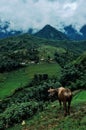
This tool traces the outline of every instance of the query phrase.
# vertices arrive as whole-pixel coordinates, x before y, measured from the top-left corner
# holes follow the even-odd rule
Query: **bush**
[[[0,130],[4,130],[5,126],[3,120],[0,120]]]
[[[1,128],[5,127],[9,126],[8,127],[16,123],[20,122],[25,119],[28,118],[32,117],[40,108],[38,107],[40,106],[37,102],[33,101],[24,103],[18,104],[15,105],[14,103],[11,107],[8,107],[0,116],[0,121],[1,119],[0,123],[1,125],[0,126]]]

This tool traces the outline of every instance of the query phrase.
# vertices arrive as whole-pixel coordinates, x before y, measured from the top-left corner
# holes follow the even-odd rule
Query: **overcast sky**
[[[80,29],[82,25],[86,24],[86,0],[0,0],[0,20],[4,22],[5,21],[9,21],[11,24],[9,29],[23,30],[26,31],[29,29],[27,28],[33,28],[40,29],[46,25],[47,24],[49,24],[57,28],[58,29],[65,25],[69,25],[71,24],[76,28],[79,30]]]

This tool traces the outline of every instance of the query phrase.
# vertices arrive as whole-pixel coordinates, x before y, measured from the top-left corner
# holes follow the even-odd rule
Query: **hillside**
[[[30,49],[34,47],[37,48],[38,46],[45,45],[52,45],[52,46],[65,48],[75,52],[77,51],[77,53],[82,52],[85,50],[86,50],[86,42],[84,41],[77,42],[73,41],[63,40],[64,41],[60,40],[49,40],[41,38],[38,38],[28,34],[24,34],[16,36],[15,36],[3,39],[0,40],[0,53],[3,52],[10,51],[8,52],[13,51],[15,51],[21,49],[19,50],[24,49]]]
[[[45,62],[52,59],[53,57],[55,60],[55,53],[61,54],[62,53],[67,52],[74,53],[71,55],[75,55],[72,57],[75,57],[79,55],[86,50],[86,42],[84,41],[80,42],[76,42],[64,40],[63,41],[59,40],[50,40],[39,38],[26,34],[22,35],[21,35],[4,39],[0,40],[0,63],[1,61],[0,68],[0,72],[9,71],[11,71],[22,67],[27,65],[27,64],[32,62],[36,63],[40,63],[43,58]],[[45,55],[44,56],[42,55],[45,51]],[[52,54],[51,51],[51,50],[52,50]],[[49,49],[51,48],[53,49]]]
[[[85,130],[86,128],[86,104],[85,102],[86,98],[85,100],[86,91],[80,91],[82,92],[78,92],[74,97],[72,103],[71,111],[71,115],[67,117],[64,117],[63,114],[63,110],[59,110],[59,105],[57,101],[51,102],[50,102],[47,104],[45,106],[43,111],[38,113],[32,118],[28,120],[25,120],[26,125],[25,126],[22,126],[22,124],[19,124],[11,128],[7,129],[8,130],[16,130],[14,129],[19,130],[23,129],[25,130],[24,127],[26,126],[27,130],[36,130],[34,129],[41,130],[39,129],[44,130],[44,129],[47,130],[58,130],[56,129],[61,130],[61,129],[64,130],[76,130],[74,129],[79,130],[83,130],[81,129]]]
[[[4,52],[3,53],[7,51],[8,52],[9,50],[9,52],[25,49],[30,49],[35,47],[36,48],[42,45],[50,45],[56,47],[61,47],[59,48],[63,47],[62,48],[71,50],[71,51],[79,53],[85,51],[86,49],[86,42],[84,41],[76,42],[65,40],[61,41],[63,40],[49,40],[41,38],[38,38],[28,34],[24,34],[22,35],[11,37],[5,39],[1,39],[0,42],[0,53]]]
[[[61,78],[61,80],[62,84],[63,84],[70,87],[72,89],[82,89],[82,88],[86,89],[86,52],[84,52],[84,53],[75,60],[74,60],[65,66],[64,71],[63,69],[63,74]]]
[[[51,40],[49,39],[54,40],[67,40],[68,39],[66,35],[63,33],[57,30],[53,27],[49,25],[46,25],[45,27],[38,32],[34,34],[34,36],[42,38],[48,39]]]
[[[80,113],[76,114],[81,116],[86,114],[84,108],[86,104],[80,104],[82,103],[86,100],[85,97],[86,92],[84,90],[79,93],[74,97],[73,104],[73,113],[69,117],[64,119],[61,113],[61,116],[58,108],[58,104],[56,102],[50,103],[47,90],[51,87],[56,88],[60,87],[61,85],[69,87],[72,91],[79,89],[86,89],[86,54],[84,51],[86,50],[85,41],[81,42],[63,41],[58,40],[58,41],[49,40],[38,38],[27,34],[19,36],[18,36],[0,40],[0,58],[1,62],[0,66],[2,71],[2,73],[0,73],[0,94],[1,98],[0,103],[0,128],[4,129],[4,127],[9,128],[16,125],[17,128],[18,126],[18,130],[20,129],[21,125],[17,126],[17,124],[22,122],[22,120],[28,120],[27,126],[30,130],[30,126],[32,130],[35,127],[46,129],[48,128],[53,130],[55,126],[57,128],[56,129],[64,126],[64,124],[60,125],[58,119],[66,124],[69,119],[71,119],[69,123],[68,125],[67,123],[67,129],[69,129],[69,126],[74,119],[72,116],[75,117],[73,114],[77,112],[77,110],[80,110]],[[80,118],[81,119],[76,122],[75,121],[74,129],[78,127],[80,122],[82,125],[82,120],[86,119]],[[50,113],[52,113],[52,109],[53,107],[54,111],[53,115]],[[83,114],[81,113],[81,108],[83,108]],[[44,121],[42,122],[42,126],[38,121]],[[19,66],[21,62],[22,64],[23,62],[23,66]],[[46,123],[45,120],[50,120]],[[82,51],[83,52],[85,53],[81,55]],[[38,116],[43,113],[44,115]],[[47,60],[43,61],[43,58]],[[75,57],[79,56],[77,59]],[[36,118],[37,122],[34,119],[35,118]],[[33,123],[34,120],[36,124]],[[57,117],[56,113],[58,113]],[[34,61],[34,63],[31,62]],[[54,98],[53,101],[55,100]],[[79,108],[78,106],[79,103]],[[79,122],[78,124],[76,123]],[[43,116],[43,120],[42,117]]]
[[[59,77],[61,73],[61,68],[57,63],[53,63],[49,64],[47,63],[45,64],[32,64],[24,68],[14,71],[4,73],[0,73],[0,100],[6,97],[7,96],[11,95],[16,89],[27,86],[32,80],[33,79],[35,74],[48,74],[49,78],[55,76],[55,77]]]

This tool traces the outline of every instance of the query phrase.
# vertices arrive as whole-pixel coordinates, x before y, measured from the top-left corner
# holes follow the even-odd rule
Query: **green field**
[[[71,108],[71,115],[66,117],[63,116],[63,110],[59,110],[59,105],[57,101],[51,102],[46,106],[44,111],[37,114],[32,118],[28,120],[25,121],[26,123],[27,130],[70,130],[68,129],[73,130],[85,130],[86,128],[86,91],[84,90],[82,90],[73,97]],[[20,124],[13,127],[6,130],[22,130],[23,126]]]
[[[33,78],[34,74],[41,73],[41,74],[45,73],[49,75],[49,77],[56,76],[60,77],[58,76],[60,76],[61,69],[59,65],[55,63],[51,63],[53,64],[31,64],[27,66],[29,67],[24,68],[14,71],[8,73],[4,73],[0,74],[0,99],[2,99],[14,92],[15,89],[19,87],[22,87],[28,84],[32,78]]]

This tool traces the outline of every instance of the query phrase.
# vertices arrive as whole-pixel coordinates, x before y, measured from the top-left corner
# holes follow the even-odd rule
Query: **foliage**
[[[5,71],[6,72],[7,71],[16,70],[14,69],[18,69],[23,66],[19,63],[19,62],[15,60],[10,58],[11,57],[5,56],[1,56],[0,59],[0,71],[1,73]]]
[[[42,130],[69,130],[69,129],[72,130],[77,130],[77,129],[81,130],[85,130],[86,128],[86,102],[85,104],[86,96],[86,91],[82,90],[84,91],[80,91],[76,94],[75,95],[72,101],[71,112],[70,116],[64,117],[63,116],[63,109],[59,109],[59,103],[57,101],[51,102],[47,102],[47,105],[46,103],[43,111],[36,114],[33,118],[26,120],[26,126],[27,130],[35,130],[33,129]],[[6,129],[9,130],[16,130],[14,129],[19,130],[19,129],[21,130],[22,128],[21,124],[17,124],[16,126]]]
[[[65,86],[70,86],[72,90],[73,89],[83,89],[81,88],[86,89],[86,79],[85,81],[86,77],[86,55],[84,54],[71,63],[65,66],[62,74],[61,81],[64,87]]]
[[[59,83],[55,80],[57,79],[53,80],[55,79],[51,80],[53,79],[50,80],[45,82],[41,80],[42,81],[38,81],[39,83],[40,84],[36,86],[36,84],[39,84],[35,82],[36,83],[35,86],[29,87],[31,86],[26,86],[26,87],[21,89],[21,92],[19,88],[12,96],[11,96],[7,99],[2,100],[0,103],[1,108],[0,109],[1,115],[0,113],[0,117],[1,123],[0,121],[2,127],[7,127],[11,126],[16,123],[18,123],[25,119],[32,117],[38,110],[42,111],[43,110],[43,106],[45,102],[49,100],[48,95],[48,89],[53,86],[55,88],[59,86]],[[46,75],[43,75],[43,78],[46,78]],[[34,80],[36,80],[35,78]]]
[[[31,101],[29,102],[27,102],[19,104],[20,103],[16,104],[12,104],[12,106],[7,108],[4,112],[4,113],[1,114],[0,117],[1,122],[0,123],[4,124],[6,128],[7,127],[8,127],[16,123],[20,122],[25,119],[32,117],[38,110],[39,109],[40,111],[40,106],[37,102]]]
[[[0,61],[4,61],[0,64],[0,72],[9,71],[16,69],[17,69],[22,66],[20,65],[25,65],[25,66],[32,61],[36,62],[34,63],[39,63],[41,61],[42,57],[42,52],[39,51],[39,48],[44,47],[42,46],[56,47],[57,52],[59,52],[59,48],[60,50],[64,50],[67,49],[73,53],[79,54],[85,50],[86,50],[86,42],[84,41],[76,42],[64,40],[62,41],[49,40],[43,39],[28,35],[29,34],[23,34],[25,35],[16,36],[0,40]],[[49,57],[53,58],[54,56],[51,57],[50,51],[49,53],[49,55],[47,51],[47,55],[48,59],[50,59]],[[64,56],[61,55],[61,60],[63,60]],[[45,55],[44,59],[46,57]],[[51,48],[54,49],[56,48]],[[46,48],[45,51],[46,53]],[[65,59],[66,61],[66,56]],[[63,61],[62,62],[63,64]]]
[[[0,76],[0,99],[6,98],[5,97],[13,94],[15,90],[15,89],[23,87],[30,83],[36,73],[37,75],[40,74],[47,74],[48,76],[48,78],[54,77],[55,79],[55,77],[60,78],[61,72],[61,67],[56,63],[52,63],[48,64],[44,63],[45,64],[31,64],[26,67],[24,67],[21,69],[20,69],[13,71],[5,73],[1,73]]]
[[[39,102],[42,101],[44,102],[49,100],[48,93],[48,89],[51,87],[56,88],[60,86],[61,86],[61,84],[55,80],[53,79],[54,80],[43,81],[33,82],[28,85],[20,90],[21,89],[17,89],[13,94],[14,95],[8,96],[10,97],[1,101],[0,102],[0,107],[1,105],[0,110],[1,114],[7,107],[12,105],[13,104],[21,103],[30,101],[31,100],[35,100]]]
[[[61,53],[55,52],[54,57],[55,61],[61,65],[62,67],[66,66],[64,65],[69,63],[76,58],[76,55],[74,54],[70,51],[67,50],[63,53]]]

